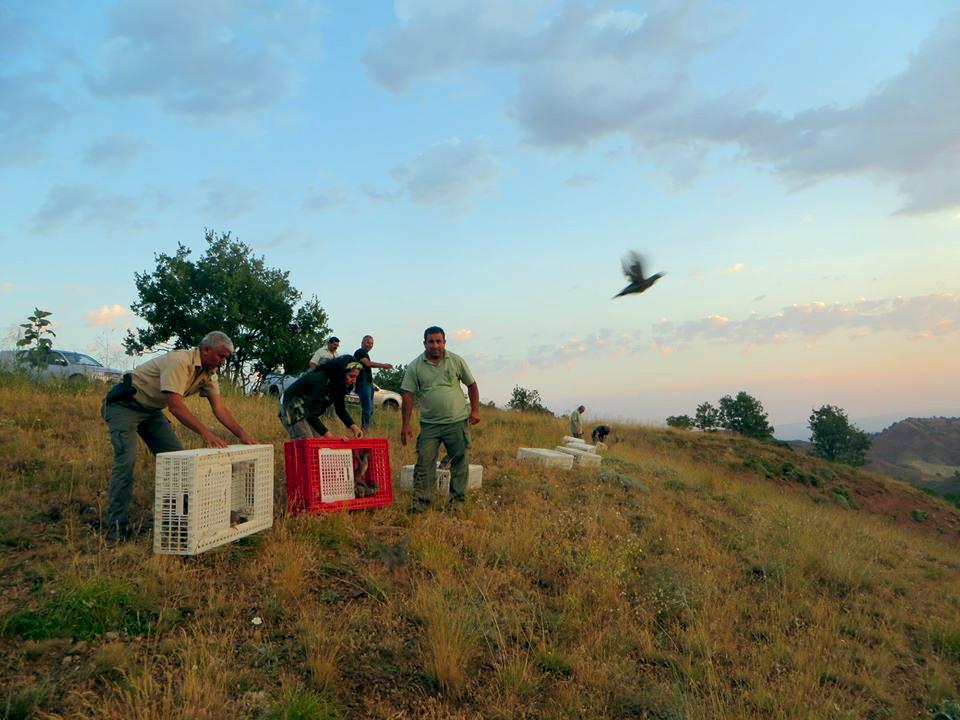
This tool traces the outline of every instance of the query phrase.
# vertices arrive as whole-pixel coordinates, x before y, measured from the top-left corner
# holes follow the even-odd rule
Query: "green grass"
[[[48,596],[40,609],[15,611],[0,621],[0,631],[6,635],[14,635],[27,640],[43,640],[53,638],[72,638],[78,640],[90,640],[110,631],[136,637],[154,630],[159,613],[157,608],[133,588],[120,581],[92,580],[43,590]]]
[[[646,718],[752,720],[826,718],[931,718],[960,699],[960,559],[960,513],[947,503],[899,483],[751,439],[613,423],[617,437],[598,468],[565,471],[520,463],[513,458],[518,446],[553,447],[566,432],[563,419],[483,409],[483,422],[472,431],[472,462],[484,465],[484,485],[459,513],[405,514],[408,496],[397,491],[395,505],[375,511],[291,518],[284,514],[283,435],[271,400],[237,395],[228,399],[232,412],[254,436],[275,446],[276,511],[273,529],[195,558],[153,556],[149,532],[111,549],[87,523],[102,512],[111,455],[95,389],[59,389],[0,379],[0,571],[5,587],[0,596],[0,717],[148,720],[159,717],[220,718]],[[398,442],[399,415],[378,412],[373,435],[388,437],[394,480],[416,454]],[[136,467],[134,516],[148,515],[153,505],[152,458],[141,450]],[[206,424],[216,424],[204,402],[190,397],[190,406]],[[196,435],[177,429],[188,447],[198,447]]]

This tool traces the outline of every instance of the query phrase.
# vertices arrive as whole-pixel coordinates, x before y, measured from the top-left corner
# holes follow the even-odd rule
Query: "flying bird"
[[[653,284],[665,274],[660,272],[654,274],[649,277],[645,277],[643,272],[641,256],[635,252],[631,252],[622,259],[622,265],[624,273],[630,282],[626,287],[617,294],[613,298],[635,293],[642,293],[653,285]]]

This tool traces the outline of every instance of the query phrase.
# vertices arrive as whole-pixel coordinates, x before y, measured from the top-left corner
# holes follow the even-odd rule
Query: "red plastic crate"
[[[306,438],[286,442],[284,446],[288,513],[292,515],[303,513],[315,513],[381,507],[392,504],[393,499],[388,442],[383,438],[346,439],[338,438]],[[377,484],[377,493],[369,497],[326,502],[321,496],[320,449],[353,450],[354,467],[357,467],[358,451],[369,450],[368,463],[362,479]]]

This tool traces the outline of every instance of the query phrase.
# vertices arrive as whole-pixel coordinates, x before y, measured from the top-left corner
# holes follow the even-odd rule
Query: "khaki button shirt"
[[[158,409],[166,408],[166,397],[164,393],[171,392],[185,397],[199,392],[202,397],[216,396],[220,394],[216,370],[203,370],[199,348],[174,350],[136,367],[132,374],[132,383],[137,391],[134,399],[144,407]]]

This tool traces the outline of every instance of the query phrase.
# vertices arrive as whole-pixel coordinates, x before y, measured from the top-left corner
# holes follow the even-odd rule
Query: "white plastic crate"
[[[562,446],[557,446],[555,449],[559,452],[572,456],[574,463],[578,465],[601,465],[601,457],[593,453],[587,452],[570,447]]]
[[[479,490],[482,486],[483,465],[478,465],[470,464],[468,474],[467,491]],[[437,493],[447,495],[450,491],[451,471],[447,468],[437,468]],[[400,485],[401,489],[406,490],[412,490],[414,485],[414,465],[406,465],[401,468]]]
[[[548,466],[560,467],[562,469],[572,469],[574,458],[570,455],[543,448],[526,448],[522,447],[518,449],[516,459],[521,461],[532,462]]]
[[[563,446],[575,449],[590,453],[592,454],[596,452],[596,448],[592,445],[589,444],[582,441],[578,441],[574,442],[565,442]]]
[[[155,506],[154,515],[154,552],[159,554],[194,555],[271,527],[273,523],[273,445],[232,445],[223,449],[212,448],[161,453],[156,456]]]
[[[355,499],[355,487],[352,450],[346,449],[319,448],[320,488],[320,498],[324,503]]]

